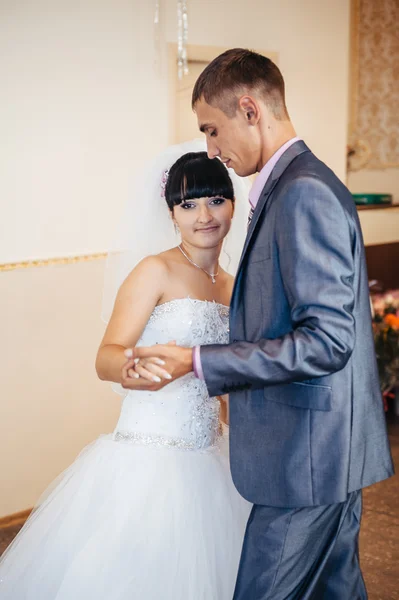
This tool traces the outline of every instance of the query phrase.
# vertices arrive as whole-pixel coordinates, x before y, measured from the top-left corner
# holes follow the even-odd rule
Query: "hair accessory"
[[[169,174],[169,170],[167,168],[163,173],[161,181],[161,195],[164,199],[165,195],[165,191],[168,178]]]

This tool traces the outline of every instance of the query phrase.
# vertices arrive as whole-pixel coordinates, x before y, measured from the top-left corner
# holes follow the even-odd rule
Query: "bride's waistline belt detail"
[[[148,446],[164,447],[175,448],[185,450],[200,450],[216,446],[221,434],[220,430],[212,441],[206,446],[199,446],[195,443],[183,438],[179,438],[167,437],[159,435],[151,435],[130,431],[118,431],[114,433],[114,441],[127,442],[133,444]]]

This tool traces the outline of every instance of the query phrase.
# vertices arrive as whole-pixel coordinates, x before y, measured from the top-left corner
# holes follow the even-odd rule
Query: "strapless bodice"
[[[114,434],[115,439],[131,443],[196,450],[215,445],[219,434],[219,401],[215,398],[210,398],[205,383],[190,373],[166,386],[157,392],[129,391],[123,401],[120,417]],[[153,312],[137,345],[142,346],[150,346],[175,340],[178,345],[189,347],[197,345],[222,344],[228,342],[229,336],[228,322],[229,308],[218,303],[185,298],[171,301],[156,307]]]

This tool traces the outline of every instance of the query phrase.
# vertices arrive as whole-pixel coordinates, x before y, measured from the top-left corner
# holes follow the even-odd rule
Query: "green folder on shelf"
[[[374,193],[366,194],[361,194],[357,193],[352,195],[356,205],[372,205],[381,204],[383,205],[392,204],[392,194],[378,194]]]

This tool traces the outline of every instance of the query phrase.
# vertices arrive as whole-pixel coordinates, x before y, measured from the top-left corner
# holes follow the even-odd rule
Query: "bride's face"
[[[183,242],[199,248],[208,248],[217,247],[223,240],[230,229],[234,210],[233,202],[220,196],[214,196],[187,200],[174,207],[173,215],[173,219],[180,231]]]

